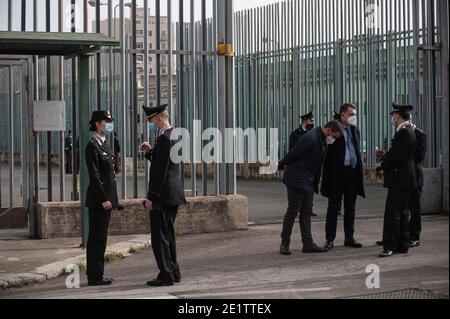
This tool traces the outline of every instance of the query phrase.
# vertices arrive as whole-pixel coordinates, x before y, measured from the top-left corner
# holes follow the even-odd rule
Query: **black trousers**
[[[87,246],[87,275],[89,281],[98,281],[104,278],[104,256],[106,251],[108,230],[110,220],[111,212],[103,209],[89,209],[89,232]]]
[[[302,191],[287,187],[288,203],[288,208],[284,218],[283,227],[281,237],[283,245],[290,245],[290,239],[297,215],[299,215],[299,222],[303,245],[307,247],[311,246],[313,244],[313,240],[311,230],[311,218],[313,210],[313,205],[314,193],[310,194],[307,194]]]
[[[399,252],[407,252],[409,248],[409,203],[412,190],[408,189],[397,189],[389,188],[386,203],[383,231],[383,243],[384,249]]]
[[[422,188],[417,188],[412,191],[410,199],[409,206],[411,217],[409,225],[410,235],[410,239],[414,241],[420,240],[421,230],[421,215],[422,213],[421,204]]]
[[[174,226],[178,210],[178,206],[172,207],[162,207],[154,202],[154,206],[150,213],[151,225],[151,233],[152,249],[160,272],[157,278],[166,281],[172,281],[181,279],[180,273],[180,269],[177,261],[176,242]]]
[[[350,240],[354,238],[354,230],[355,214],[357,194],[357,180],[356,171],[349,167],[345,167],[343,174],[343,178],[341,182],[343,187],[341,192],[333,195],[329,198],[326,222],[326,240],[332,242],[336,239],[338,214],[341,209],[342,203],[342,199],[344,199],[344,231],[346,240]]]

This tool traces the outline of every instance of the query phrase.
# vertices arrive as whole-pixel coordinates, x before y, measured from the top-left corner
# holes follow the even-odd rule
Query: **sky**
[[[238,11],[278,2],[280,0],[234,0],[234,10]],[[70,0],[51,0],[52,13],[51,26],[52,31],[57,31],[58,11],[58,2],[61,1],[65,4],[67,19],[65,20],[70,20]],[[7,30],[8,24],[8,0],[0,0],[0,30]],[[37,0],[38,6],[38,31],[45,31],[45,0]],[[21,1],[13,0],[13,16],[18,17],[13,19],[13,30],[20,30]],[[33,26],[33,0],[27,0],[27,30],[31,30]],[[172,0],[172,13],[174,21],[178,20],[178,0]],[[195,7],[196,19],[200,19],[201,0],[194,0]],[[190,21],[190,1],[185,1],[185,21]],[[91,28],[92,23],[95,19],[95,8],[89,7],[89,28]],[[82,12],[82,0],[76,0],[76,15],[80,16]],[[162,0],[161,3],[161,15],[167,15],[167,1]],[[207,16],[211,18],[212,12],[212,0],[207,0]],[[101,6],[101,20],[107,19],[107,6]],[[155,0],[148,0],[149,5],[152,15],[155,11]],[[81,32],[82,19],[77,20],[77,32]],[[137,0],[138,6],[143,6],[144,0]],[[119,3],[119,0],[112,0],[113,6]],[[125,7],[125,14],[129,15],[130,9]],[[64,31],[70,31],[70,26],[68,23]],[[107,3],[107,0],[100,1]],[[119,8],[116,13],[119,14]],[[127,3],[128,0],[123,1]]]

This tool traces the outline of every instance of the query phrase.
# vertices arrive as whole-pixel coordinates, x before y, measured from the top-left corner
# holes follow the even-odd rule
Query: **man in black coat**
[[[91,286],[96,286],[111,285],[112,279],[104,278],[104,256],[107,244],[107,239],[109,223],[112,209],[119,209],[119,206],[114,168],[114,156],[111,149],[108,144],[107,136],[113,132],[113,120],[108,111],[97,111],[93,113],[90,123],[90,131],[95,133],[85,149],[87,167],[89,175],[89,184],[86,195],[86,207],[89,208],[89,232],[87,246],[87,268],[88,284]]]
[[[357,109],[355,105],[349,104],[344,104],[340,110],[339,120],[343,127],[343,136],[337,140],[334,144],[329,146],[327,154],[324,161],[322,182],[321,185],[321,194],[328,199],[328,204],[326,224],[326,241],[323,247],[330,249],[334,247],[334,241],[336,237],[337,221],[342,204],[342,200],[344,200],[344,218],[345,246],[355,248],[361,248],[362,246],[354,237],[354,228],[356,204],[357,195],[365,197],[363,178],[363,165],[360,154],[360,131],[356,125],[357,115]]]
[[[328,251],[325,248],[319,247],[314,243],[311,231],[311,217],[313,210],[313,206],[314,192],[318,193],[318,188],[323,160],[328,144],[330,145],[334,143],[336,139],[342,136],[342,128],[339,122],[334,121],[329,123],[322,127],[316,128],[302,137],[300,142],[279,162],[279,170],[286,170],[283,177],[283,183],[287,186],[288,200],[288,208],[284,219],[281,240],[280,253],[283,255],[290,255],[290,239],[294,223],[297,216],[300,212],[299,221],[304,253],[320,253]]]
[[[399,105],[393,104],[393,110],[391,113],[391,122],[396,126],[396,132],[392,141],[391,146],[388,152],[376,151],[377,156],[381,159],[381,168],[384,172],[384,187],[388,188],[388,196],[387,194],[383,231],[383,245],[384,249],[379,257],[389,257],[396,253],[407,253],[409,248],[409,205],[412,192],[418,187],[416,173],[415,157],[416,145],[417,145],[415,133],[410,121],[410,113],[414,107],[407,105]]]
[[[145,208],[150,209],[152,249],[160,272],[157,278],[147,283],[150,286],[169,286],[181,281],[180,269],[177,261],[176,244],[174,225],[179,205],[185,203],[184,189],[179,174],[179,166],[172,161],[170,155],[172,147],[174,143],[171,139],[171,135],[173,128],[169,122],[169,116],[166,109],[167,105],[151,108],[143,107],[149,122],[149,130],[154,133],[157,137],[153,150],[147,141],[140,146],[146,152],[146,158],[151,161],[150,178],[147,199],[145,203]]]
[[[289,151],[293,149],[296,145],[300,138],[306,134],[314,128],[314,118],[313,111],[309,113],[304,115],[300,117],[301,120],[301,124],[299,128],[292,132],[289,138]]]

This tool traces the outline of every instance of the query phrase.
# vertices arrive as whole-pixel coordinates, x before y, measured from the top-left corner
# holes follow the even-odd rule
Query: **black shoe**
[[[354,239],[350,239],[352,240],[346,240],[344,244],[344,246],[352,248],[362,248],[362,244],[360,243],[356,240]]]
[[[376,244],[378,246],[383,246],[383,241],[377,241]]]
[[[401,254],[408,254],[408,248],[403,248],[405,249],[400,249],[396,250],[396,253]]]
[[[382,254],[381,252],[379,256],[383,258],[388,257],[390,257],[394,255],[394,252],[391,250],[383,250]]]
[[[334,243],[331,241],[326,241],[324,245],[322,246],[328,250],[332,249],[333,247],[334,249]]]
[[[420,240],[410,240],[409,244],[409,248],[412,248],[419,247],[421,243]]]
[[[175,283],[180,283],[181,282],[181,278],[180,277],[176,277],[174,280]]]
[[[312,213],[312,217],[317,217],[318,215],[314,213]]]
[[[326,248],[317,246],[314,242],[311,246],[304,246],[302,250],[303,253],[324,253],[328,252],[328,248],[327,250]]]
[[[103,280],[95,281],[88,281],[88,286],[107,286],[112,284],[112,280],[105,278],[101,279]]]
[[[287,245],[281,244],[280,247],[280,254],[283,255],[290,255],[292,254],[290,250],[289,245]]]
[[[173,286],[174,284],[174,282],[173,281],[169,281],[158,279],[154,279],[154,280],[147,282],[148,287],[149,286],[156,287],[169,286]]]

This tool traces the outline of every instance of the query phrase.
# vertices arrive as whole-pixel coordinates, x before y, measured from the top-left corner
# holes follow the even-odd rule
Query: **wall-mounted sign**
[[[50,131],[61,132],[66,130],[65,111],[65,101],[34,101],[33,106],[33,130],[37,132],[48,132]]]

